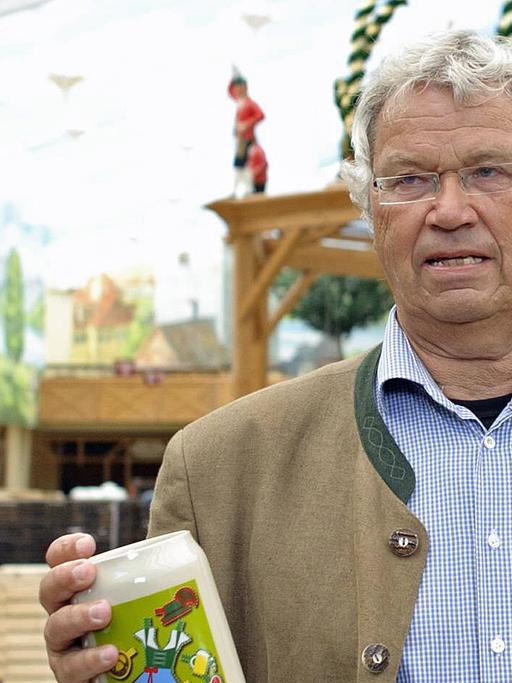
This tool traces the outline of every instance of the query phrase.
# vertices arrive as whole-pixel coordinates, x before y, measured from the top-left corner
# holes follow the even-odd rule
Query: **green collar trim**
[[[385,482],[391,489],[404,503],[408,501],[415,487],[415,475],[411,466],[394,441],[376,407],[373,392],[374,381],[381,352],[382,345],[379,345],[365,357],[357,372],[355,384],[355,413],[359,433],[362,443],[371,463]]]

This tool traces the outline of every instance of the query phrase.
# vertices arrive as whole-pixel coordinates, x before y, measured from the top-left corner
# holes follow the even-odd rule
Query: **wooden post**
[[[232,387],[233,397],[239,397],[267,385],[267,341],[280,320],[297,302],[318,275],[326,273],[364,277],[383,277],[383,272],[374,252],[368,247],[372,239],[365,230],[347,224],[360,216],[360,211],[352,204],[348,191],[342,185],[321,191],[281,196],[252,195],[242,199],[225,199],[214,202],[206,206],[226,221],[228,229],[227,242],[232,245],[234,258],[232,334],[233,338],[233,358]],[[268,287],[283,266],[290,266],[303,273],[302,278],[292,287],[275,312],[269,317],[267,309]],[[329,236],[334,238],[334,244],[324,245],[322,239]]]
[[[277,325],[285,315],[291,311],[316,278],[319,276],[315,271],[306,271],[301,275],[289,289],[277,308],[268,321],[265,332],[267,337],[271,335]]]
[[[236,398],[266,386],[267,376],[267,340],[264,332],[267,322],[267,294],[266,290],[261,294],[252,316],[243,316],[243,309],[244,303],[259,270],[258,248],[261,237],[257,235],[240,235],[233,240],[234,260],[233,326],[233,393]]]
[[[6,462],[5,487],[10,490],[28,488],[30,487],[31,460],[32,442],[32,432],[24,427],[9,424],[6,428]]]

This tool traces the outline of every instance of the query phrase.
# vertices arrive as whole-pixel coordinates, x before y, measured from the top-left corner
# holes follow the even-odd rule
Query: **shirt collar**
[[[403,379],[414,383],[419,386],[438,404],[455,413],[462,419],[476,419],[469,409],[451,402],[444,394],[416,353],[413,349],[396,316],[396,305],[390,311],[384,334],[381,355],[379,361],[374,388],[376,404],[379,411],[383,415],[387,413],[386,398],[386,385],[390,380]],[[494,423],[495,427],[512,414],[512,402],[510,402],[502,414],[502,418]]]
[[[395,379],[404,379],[421,386],[432,399],[450,410],[458,412],[457,407],[443,393],[412,347],[396,317],[396,305],[390,311],[385,329],[381,355],[378,366],[375,386],[378,409],[385,409],[385,386],[388,381]]]

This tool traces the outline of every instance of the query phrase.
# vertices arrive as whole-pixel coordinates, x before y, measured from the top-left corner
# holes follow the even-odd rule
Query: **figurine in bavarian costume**
[[[234,131],[236,142],[236,148],[234,161],[235,175],[235,184],[234,191],[235,197],[241,185],[245,185],[250,191],[254,191],[251,175],[248,165],[249,150],[255,142],[255,126],[264,119],[264,113],[257,103],[249,97],[247,81],[236,69],[228,87],[228,93],[235,101],[237,106]]]
[[[179,653],[183,646],[193,641],[185,631],[185,622],[180,620],[176,624],[176,628],[170,631],[169,641],[163,648],[158,644],[157,635],[157,630],[153,625],[151,618],[144,618],[144,628],[133,634],[144,645],[145,665],[144,670],[134,683],[179,683],[175,675],[175,667]]]

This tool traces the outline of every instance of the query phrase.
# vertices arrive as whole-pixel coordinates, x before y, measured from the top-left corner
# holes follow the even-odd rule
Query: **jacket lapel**
[[[380,351],[379,347],[366,357],[359,369],[355,389],[355,410],[361,443],[356,464],[354,484],[354,500],[355,530],[354,543],[357,583],[358,627],[358,656],[357,683],[376,681],[383,683],[395,683],[402,653],[403,645],[409,629],[422,575],[427,557],[428,540],[426,530],[418,519],[411,513],[406,504],[414,489],[415,479],[412,468],[393,440],[376,409],[373,398],[373,384]]]

